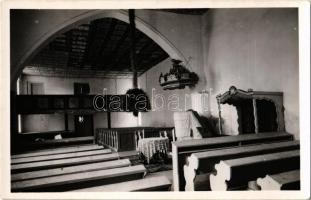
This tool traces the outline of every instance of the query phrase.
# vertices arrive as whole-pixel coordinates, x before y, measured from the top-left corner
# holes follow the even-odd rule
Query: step
[[[75,166],[67,167],[52,169],[41,170],[29,172],[20,173],[16,174],[12,174],[11,179],[12,182],[26,180],[39,178],[55,176],[67,174],[69,174],[81,172],[85,172],[99,170],[129,166],[131,165],[131,163],[129,159],[123,159],[121,160],[116,160],[103,162],[88,164],[79,165]]]
[[[112,184],[93,187],[89,188],[85,188],[76,190],[71,191],[73,192],[123,192],[144,191],[169,191],[172,184],[170,180],[165,176],[153,177],[148,178],[148,176],[146,177],[138,180],[128,181],[125,182]]]
[[[39,156],[23,158],[12,159],[11,162],[11,164],[17,164],[34,162],[45,161],[61,159],[67,158],[71,158],[88,156],[97,155],[101,155],[111,153],[111,150],[109,149],[103,149],[101,150],[97,150],[81,152],[67,153],[63,154],[49,155]]]
[[[29,191],[66,191],[81,188],[89,187],[120,182],[136,179],[142,178],[146,172],[146,168],[142,165],[138,165],[134,166],[126,167],[110,169],[79,173],[63,175],[51,177],[41,178],[29,180],[14,182],[11,185],[11,190],[16,192]]]
[[[92,144],[87,144],[89,145],[81,145],[66,147],[51,148],[42,150],[32,151],[26,153],[13,155],[10,157],[13,159],[38,156],[48,155],[52,155],[66,153],[80,152],[85,151],[96,150],[105,149],[103,148],[105,147]]]
[[[60,167],[72,166],[77,165],[90,163],[94,163],[106,161],[111,160],[117,160],[119,157],[117,153],[111,153],[113,154],[108,154],[91,156],[74,158],[59,159],[59,160],[44,161],[31,163],[26,163],[11,165],[11,173],[22,172],[45,169],[50,169]]]

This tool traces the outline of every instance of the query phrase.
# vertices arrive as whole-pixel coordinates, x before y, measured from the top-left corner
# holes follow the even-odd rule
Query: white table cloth
[[[138,143],[138,151],[142,153],[145,156],[148,163],[150,162],[150,160],[155,153],[159,152],[167,154],[169,142],[169,139],[165,137],[153,137],[149,138],[144,138],[139,140]]]

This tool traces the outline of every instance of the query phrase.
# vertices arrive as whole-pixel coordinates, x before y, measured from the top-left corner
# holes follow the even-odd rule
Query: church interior
[[[300,156],[298,16],[298,8],[199,8],[184,9],[77,10],[43,9],[10,9],[10,92],[11,132],[10,136],[11,158],[11,192],[108,192],[169,191],[300,190]]]

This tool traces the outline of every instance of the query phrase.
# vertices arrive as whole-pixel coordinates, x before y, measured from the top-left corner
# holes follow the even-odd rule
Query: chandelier
[[[168,73],[163,74],[161,73],[159,78],[159,82],[163,89],[166,90],[183,89],[187,86],[191,87],[195,85],[198,81],[199,79],[196,73],[190,71],[182,65],[180,63],[183,61],[172,59],[173,66]]]

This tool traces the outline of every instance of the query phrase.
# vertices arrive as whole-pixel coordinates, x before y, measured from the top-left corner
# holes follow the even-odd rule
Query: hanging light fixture
[[[182,65],[181,64],[182,61],[174,59],[172,59],[172,64],[173,66],[168,73],[164,74],[164,75],[161,73],[159,78],[159,82],[163,89],[166,90],[183,89],[187,86],[191,87],[195,85],[198,81],[199,79],[196,73],[192,72],[190,72],[187,68]]]

